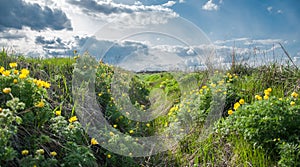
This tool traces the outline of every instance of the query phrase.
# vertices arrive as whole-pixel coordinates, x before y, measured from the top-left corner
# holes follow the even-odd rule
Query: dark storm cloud
[[[65,29],[72,30],[71,22],[63,11],[56,9],[51,9],[47,7],[42,8],[40,5],[27,3],[20,0],[0,0],[0,31],[11,28],[20,29],[24,26],[30,27],[33,30],[42,30],[48,28],[55,30],[60,30]]]

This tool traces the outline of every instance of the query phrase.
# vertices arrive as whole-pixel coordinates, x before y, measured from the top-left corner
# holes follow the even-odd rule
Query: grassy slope
[[[279,157],[268,155],[266,148],[257,148],[240,136],[233,135],[225,136],[215,133],[208,136],[204,141],[199,139],[202,125],[198,125],[199,127],[194,130],[187,136],[180,143],[176,148],[160,155],[155,155],[149,158],[127,158],[116,155],[110,160],[103,158],[103,151],[93,149],[93,152],[99,164],[110,166],[116,166],[121,161],[129,166],[137,166],[142,164],[145,166],[169,166],[181,166],[185,165],[196,166],[267,166],[276,165]],[[241,98],[245,99],[249,104],[255,102],[254,95],[259,94],[263,94],[263,90],[271,86],[273,90],[272,94],[279,97],[287,96],[294,91],[299,91],[299,83],[300,73],[291,67],[279,67],[274,65],[252,69],[241,66],[233,71],[228,71],[237,74],[240,78],[235,81],[231,86],[232,93],[228,95],[223,115],[228,116],[226,112],[233,104]],[[71,83],[74,60],[69,58],[49,59],[44,60],[30,59],[22,57],[6,56],[6,52],[2,52],[0,56],[0,66],[7,68],[9,62],[17,62],[20,66],[29,68],[34,77],[49,81],[52,85],[48,92],[49,96],[49,102],[53,107],[58,105],[62,107],[65,115],[70,115],[74,111],[71,90]],[[184,93],[188,93],[192,90],[186,90],[186,92],[180,92],[180,86],[169,73],[161,73],[157,74],[138,74],[136,80],[132,81],[134,86],[140,87],[146,91],[132,90],[131,98],[138,102],[138,106],[144,105],[148,107],[146,95],[148,97],[150,91],[156,89],[162,89],[173,105],[179,104],[180,98],[184,96]],[[168,121],[168,116],[156,119],[151,126],[152,129],[145,131],[150,134],[140,133],[143,135],[149,135],[155,131],[160,132]],[[183,79],[196,78],[199,87],[206,84],[205,73],[189,74]],[[132,122],[125,121],[119,122],[110,121],[113,123],[118,123],[119,130],[125,132],[131,128],[136,127]],[[106,91],[107,95],[102,100],[110,97]]]

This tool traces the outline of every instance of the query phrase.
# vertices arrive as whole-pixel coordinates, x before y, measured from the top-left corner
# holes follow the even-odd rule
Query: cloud
[[[168,1],[167,3],[163,4],[162,5],[162,6],[167,7],[171,7],[177,3],[174,1]]]
[[[187,1],[183,0],[179,0],[179,3],[185,3]]]
[[[173,1],[168,1],[167,3],[160,5],[144,5],[138,2],[130,5],[126,4],[116,3],[112,1],[107,1],[85,0],[77,1],[71,0],[67,0],[68,3],[72,5],[83,14],[88,16],[99,21],[106,22],[115,22],[115,20],[119,20],[125,16],[126,18],[127,25],[129,25],[128,22],[135,24],[131,26],[143,26],[151,24],[162,24],[167,22],[171,18],[178,17],[178,14],[168,7],[172,6],[177,2]]]
[[[284,43],[284,41],[280,39],[261,39],[257,40],[249,40],[244,43],[246,45],[256,45],[260,44],[265,45],[271,45],[279,43]]]
[[[273,8],[274,7],[271,6],[267,7],[268,12],[271,13]]]
[[[139,3],[132,5],[121,4],[115,3],[111,1],[105,1],[85,0],[78,1],[72,0],[67,0],[67,2],[73,5],[80,7],[82,11],[88,14],[92,15],[101,13],[107,15],[116,14],[120,14],[125,13],[129,14],[137,12],[147,12],[151,11],[166,12],[170,12],[171,10],[164,7],[168,7],[174,5],[173,3],[177,3],[174,1],[169,1],[166,3],[162,5],[154,5],[148,6],[144,5],[141,3]]]
[[[51,57],[58,57],[70,55],[72,52],[73,47],[70,44],[69,46],[67,41],[63,41],[62,39],[58,37],[50,39],[43,36],[37,36],[35,39],[35,44],[42,47],[43,52],[39,52],[40,56]]]
[[[236,39],[222,40],[218,40],[213,43],[218,44],[224,44],[229,43],[233,44],[235,42],[246,41],[250,39],[248,38],[234,38]]]
[[[21,38],[25,38],[28,37],[24,34],[17,33],[13,33],[8,31],[4,31],[6,32],[0,33],[0,39],[14,40],[23,39]]]
[[[220,40],[214,41],[214,44],[219,45],[233,45],[235,43],[237,45],[266,45],[271,45],[279,43],[285,43],[287,42],[281,39],[256,39],[254,40],[250,38],[233,38],[235,39],[224,40]]]
[[[0,0],[0,31],[4,31],[4,30],[12,28],[17,29],[22,29],[25,25],[25,27],[29,27],[33,30],[43,30],[49,28],[55,30],[59,30],[66,29],[71,30],[72,28],[71,23],[64,12],[60,10],[56,9],[51,9],[46,6],[42,8],[40,5],[23,2],[22,0]]]
[[[215,10],[215,11],[219,9],[219,6],[213,3],[213,0],[210,0],[206,2],[202,7],[203,10],[211,11]]]
[[[281,10],[277,10],[278,15],[279,14],[282,14],[284,12]]]

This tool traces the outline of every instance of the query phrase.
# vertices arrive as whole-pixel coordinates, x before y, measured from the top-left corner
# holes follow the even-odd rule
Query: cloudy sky
[[[184,18],[202,30],[214,46],[219,55],[226,56],[230,55],[234,49],[237,54],[250,56],[257,55],[277,57],[283,57],[283,53],[278,43],[282,43],[294,60],[299,60],[300,54],[300,33],[299,29],[300,25],[300,1],[294,0],[138,0],[20,0],[0,0],[0,46],[12,51],[34,57],[40,56],[44,57],[71,56],[74,49],[80,50],[90,38],[94,38],[105,25],[110,24],[119,18],[128,15],[135,15],[125,21],[134,27],[139,25],[132,23],[137,21],[145,26],[161,25],[165,24],[173,18]],[[142,49],[143,54],[167,52],[179,54],[183,51],[190,56],[191,50],[186,46],[180,47],[179,45],[162,43],[157,42],[155,46],[150,45],[156,49],[150,49],[146,39],[150,39],[149,34],[144,36],[143,40],[138,40],[138,38],[133,38],[128,41],[114,46],[115,51],[109,51],[115,55],[124,51]],[[179,24],[168,28],[181,27],[184,29],[184,24]],[[158,42],[162,38],[152,35]],[[111,32],[103,30],[107,35]],[[97,41],[99,45],[105,43]],[[106,43],[112,43],[106,39]],[[188,33],[188,31],[181,33]]]

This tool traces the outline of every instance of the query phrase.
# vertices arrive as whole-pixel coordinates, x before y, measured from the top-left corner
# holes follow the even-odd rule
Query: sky
[[[271,58],[277,57],[281,60],[286,58],[278,42],[283,45],[295,62],[300,61],[300,1],[296,0],[138,0],[14,0],[0,0],[0,46],[13,53],[22,54],[32,57],[52,57],[73,56],[73,50],[82,50],[88,41],[96,41],[98,45],[113,46],[109,53],[114,54],[114,58],[127,62],[131,59],[125,61],[120,53],[131,55],[136,59],[138,54],[151,55],[163,53],[169,59],[174,53],[181,58],[191,54],[191,46],[179,45],[181,39],[199,33],[210,41],[219,56],[228,57],[234,51],[241,60],[256,56]],[[144,26],[144,30],[153,29],[157,30],[166,28],[175,34],[172,39],[161,34],[146,34],[129,38],[116,43],[114,37],[123,37],[115,31],[110,31],[109,27],[119,19],[126,17],[127,28],[132,25],[131,32],[135,33],[137,27]],[[198,27],[201,31],[189,31],[192,26]],[[184,21],[178,21],[174,24],[168,23],[180,18]],[[176,41],[175,36],[180,36],[179,42],[171,42]],[[103,36],[110,38],[100,39],[96,37]],[[198,53],[202,42],[198,42]],[[193,49],[197,51],[197,46],[193,45]],[[189,60],[190,63],[196,60]],[[122,27],[118,21],[118,26]]]

